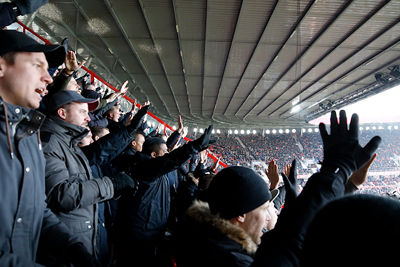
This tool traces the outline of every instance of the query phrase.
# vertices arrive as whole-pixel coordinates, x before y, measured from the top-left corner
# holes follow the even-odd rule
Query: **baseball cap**
[[[78,93],[74,91],[68,90],[63,90],[56,93],[49,95],[46,96],[46,109],[50,111],[54,111],[64,105],[72,102],[81,103],[88,103],[88,107],[89,111],[92,111],[96,109],[99,103],[98,99],[86,98],[84,97]]]
[[[66,47],[62,45],[53,45],[41,44],[37,42],[26,34],[13,30],[0,30],[0,56],[1,56],[10,52],[43,52],[45,55],[48,62],[49,68],[53,68],[57,67],[62,64],[65,60],[65,56],[67,51]]]

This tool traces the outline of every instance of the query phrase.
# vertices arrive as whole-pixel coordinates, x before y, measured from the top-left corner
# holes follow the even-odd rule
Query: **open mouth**
[[[47,90],[44,88],[36,88],[35,91],[37,93],[42,97],[46,95],[47,94]]]

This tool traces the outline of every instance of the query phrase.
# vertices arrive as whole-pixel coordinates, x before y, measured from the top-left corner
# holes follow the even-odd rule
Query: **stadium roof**
[[[355,1],[324,0],[308,1],[283,0],[279,1],[254,0],[250,1],[150,0],[52,0],[33,15],[26,16],[22,21],[40,34],[57,43],[65,37],[69,37],[71,49],[76,50],[80,58],[88,59],[87,66],[115,86],[129,80],[130,87],[129,96],[143,102],[148,99],[153,103],[152,112],[167,122],[176,123],[177,114],[181,114],[186,124],[204,126],[212,123],[218,127],[241,126],[300,126],[330,109],[339,107],[388,88],[399,83],[400,72],[397,66],[400,61],[400,1],[359,0]]]

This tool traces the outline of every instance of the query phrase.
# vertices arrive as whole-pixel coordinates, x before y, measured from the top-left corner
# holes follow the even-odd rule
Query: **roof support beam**
[[[276,98],[265,108],[260,112],[256,115],[260,115],[263,112],[274,102],[278,99],[285,93],[305,76],[315,68],[320,62],[327,57],[337,48],[344,42],[357,30],[363,25],[370,20],[373,15],[374,15],[386,5],[386,4],[391,1],[389,0],[382,3],[376,8],[372,11],[357,25],[341,39],[335,44],[323,55],[302,74],[289,85],[284,90],[280,95]],[[287,101],[274,110],[267,115],[270,116],[294,99],[295,97]],[[296,94],[297,98],[298,94]]]
[[[108,9],[108,10],[114,19],[124,38],[133,53],[136,57],[141,66],[144,71],[144,73],[148,73],[144,64],[141,59],[138,55],[138,53],[132,45],[129,39],[129,37],[127,33],[119,19],[110,1],[108,0],[103,0],[106,5]],[[168,116],[172,116],[167,106],[164,102],[161,96],[150,77],[148,77],[149,80],[156,93],[157,97],[159,98],[161,103],[162,103],[165,110],[168,114]],[[133,77],[132,80],[134,80]]]

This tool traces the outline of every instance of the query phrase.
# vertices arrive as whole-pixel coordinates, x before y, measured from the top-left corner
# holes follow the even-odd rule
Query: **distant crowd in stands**
[[[297,158],[299,163],[298,170],[299,175],[311,175],[314,171],[320,167],[320,163],[323,159],[323,150],[321,138],[319,134],[314,132],[311,133],[298,131],[297,133],[285,134],[256,134],[240,135],[223,133],[212,136],[217,140],[217,145],[211,147],[210,151],[228,165],[238,165],[252,167],[257,170],[261,170],[273,159],[281,170],[288,163],[286,159]],[[394,144],[400,143],[400,130],[391,129],[369,130],[364,129],[360,133],[360,143],[364,144],[374,136],[379,135],[384,139],[377,151],[377,157],[369,170],[371,172],[386,172],[395,171],[400,169],[400,147]],[[400,176],[392,175],[386,177],[380,176],[376,179],[370,175],[368,178],[368,183],[364,184],[363,192],[371,192],[383,194],[400,188]],[[252,162],[265,162],[264,166],[259,165],[257,169]],[[193,138],[197,135],[192,133],[189,137]]]

